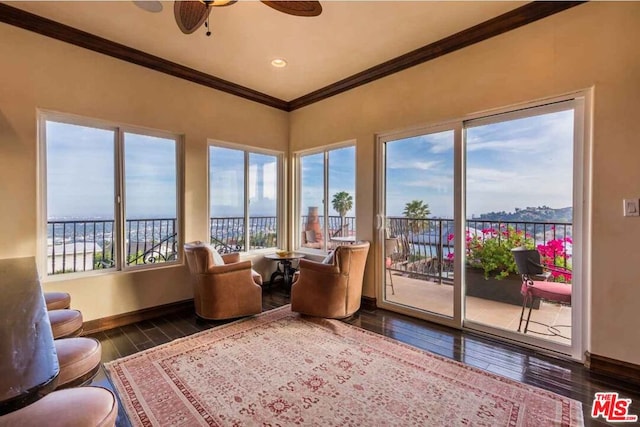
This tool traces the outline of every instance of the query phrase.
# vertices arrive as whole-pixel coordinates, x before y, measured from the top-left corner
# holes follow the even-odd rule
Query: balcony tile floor
[[[453,316],[453,286],[416,278],[408,277],[398,272],[394,272],[393,279],[395,294],[391,295],[391,289],[388,272],[386,278],[387,282],[386,293],[387,301],[404,305],[448,316]],[[466,316],[468,320],[487,325],[511,331],[517,331],[522,306],[513,305],[475,297],[466,297]],[[566,325],[557,329],[565,337],[570,338],[571,332],[571,307],[542,302],[540,308],[532,311],[528,333],[536,333],[535,336],[564,344],[570,344],[570,340],[563,337],[540,335],[550,333],[545,325]]]

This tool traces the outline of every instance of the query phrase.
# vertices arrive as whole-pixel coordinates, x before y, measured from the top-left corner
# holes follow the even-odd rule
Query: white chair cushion
[[[207,246],[210,250],[212,254],[214,265],[225,265],[225,263],[222,257],[212,245],[207,245]]]

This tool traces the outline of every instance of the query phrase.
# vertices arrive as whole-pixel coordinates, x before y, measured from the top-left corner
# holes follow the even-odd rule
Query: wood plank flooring
[[[360,311],[346,322],[419,348],[528,384],[545,389],[581,401],[586,426],[598,426],[607,425],[601,419],[593,420],[590,415],[594,393],[600,391],[618,391],[622,397],[633,399],[630,414],[640,415],[640,391],[638,387],[618,379],[590,372],[580,364],[551,356],[482,336],[464,332],[384,310]],[[141,322],[91,335],[102,343],[102,363],[106,362],[226,323],[225,321],[205,321],[197,318],[193,312],[181,312],[173,315]],[[289,303],[289,297],[276,288],[263,293],[263,311],[269,310]],[[114,390],[102,368],[92,383]],[[130,425],[121,405],[117,426],[125,427]]]

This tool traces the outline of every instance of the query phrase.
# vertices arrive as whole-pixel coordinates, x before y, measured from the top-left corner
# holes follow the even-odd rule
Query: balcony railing
[[[215,217],[210,219],[210,242],[218,252],[223,253],[237,252],[246,250],[245,239],[245,222],[243,217]],[[278,243],[277,236],[277,217],[272,216],[250,217],[249,226],[249,250],[277,247]]]
[[[412,219],[404,217],[387,217],[387,228],[389,236],[398,238],[398,246],[394,254],[385,254],[392,259],[392,269],[405,272],[441,282],[451,282],[453,270],[454,232],[454,223],[453,219],[434,218]],[[482,241],[487,236],[482,230],[505,230],[510,228],[516,232],[520,232],[533,246],[544,245],[553,240],[572,237],[572,223],[561,222],[498,221],[469,219],[466,223],[466,230],[467,236],[475,236]],[[569,254],[564,252],[564,265],[567,265]],[[496,236],[500,240],[500,232]]]
[[[111,268],[115,266],[114,225],[114,220],[71,220],[69,221],[49,221],[47,225],[48,246],[47,251],[47,274],[55,274],[89,271],[99,269]],[[160,219],[145,219],[127,220],[125,224],[125,239],[126,265],[150,264],[175,260],[177,256],[177,235],[175,218],[162,218]]]
[[[399,245],[395,253],[387,254],[393,261],[391,268],[442,282],[451,281],[454,225],[453,220],[440,218],[416,219],[401,217],[387,217],[387,232],[389,236],[397,237]],[[115,265],[114,249],[114,220],[78,220],[74,221],[48,221],[48,249],[47,274],[55,274],[111,268]],[[146,264],[170,261],[177,258],[177,235],[175,218],[127,220],[125,224],[125,239],[126,265]],[[543,245],[552,240],[572,237],[572,223],[564,223],[474,220],[466,221],[467,234],[482,237],[482,230],[510,227],[527,235],[535,246]],[[215,248],[222,253],[245,251],[244,218],[240,217],[210,218],[210,239]],[[250,217],[250,250],[277,247],[277,217]],[[343,237],[355,235],[355,217],[346,217],[343,224],[341,216],[329,216],[329,237]],[[302,225],[306,224],[307,216],[302,216]],[[324,223],[320,216],[320,224]]]

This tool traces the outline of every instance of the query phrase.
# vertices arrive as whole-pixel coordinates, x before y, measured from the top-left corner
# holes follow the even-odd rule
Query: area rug
[[[104,364],[133,426],[314,426],[566,426],[582,426],[583,418],[580,402],[480,370],[421,350],[342,322],[304,317],[290,311],[289,305],[256,316],[218,327]]]

